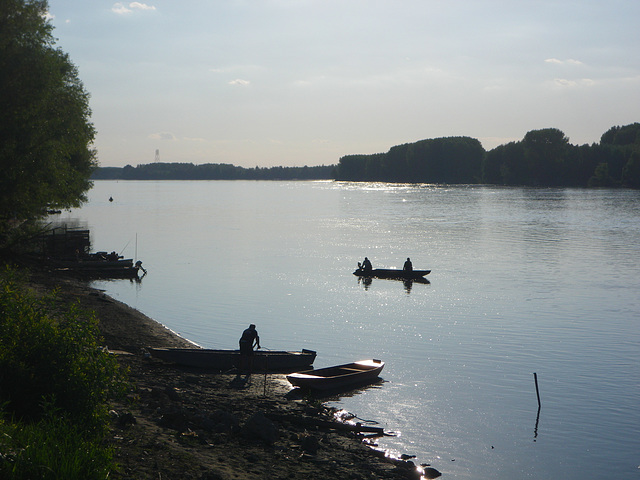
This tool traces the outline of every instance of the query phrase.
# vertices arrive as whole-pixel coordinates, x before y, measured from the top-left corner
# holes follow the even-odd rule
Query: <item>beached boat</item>
[[[361,268],[359,268],[352,273],[357,276],[364,277],[391,278],[390,279],[420,279],[432,272],[430,270],[413,270],[407,271],[399,269],[374,269],[368,272]]]
[[[51,258],[47,259],[47,264],[57,272],[73,274],[86,277],[113,278],[133,278],[137,277],[140,270],[146,273],[141,261],[134,262],[133,259],[125,259],[114,252],[107,254],[107,252],[98,252],[96,253],[86,254],[71,258]]]
[[[342,389],[346,387],[356,386],[374,382],[378,377],[384,367],[384,361],[374,359],[359,361],[347,364],[318,369],[299,372],[287,375],[287,380],[293,385],[304,389],[328,391]]]
[[[236,350],[190,348],[148,348],[151,356],[168,362],[186,366],[211,369],[221,371],[227,371],[239,367],[240,357],[240,351]],[[305,368],[309,368],[313,363],[316,357],[316,351],[304,349],[300,351],[282,351],[258,350],[254,352],[252,370],[263,372],[290,372]]]

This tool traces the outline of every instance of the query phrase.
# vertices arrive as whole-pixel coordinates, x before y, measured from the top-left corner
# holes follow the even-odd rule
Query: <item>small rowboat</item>
[[[74,258],[60,259],[49,259],[48,264],[55,272],[70,274],[83,277],[96,278],[137,278],[140,270],[146,271],[142,266],[142,262],[138,261],[134,263],[133,259],[124,259],[116,255],[115,258],[108,257],[105,251],[94,254],[89,254],[79,259]]]
[[[397,269],[374,269],[368,272],[360,268],[358,268],[353,274],[360,277],[372,277],[394,279],[403,279],[407,280],[412,279],[420,279],[432,272],[429,270],[414,270],[408,271]]]
[[[148,348],[152,357],[171,363],[192,367],[203,368],[222,371],[227,371],[239,367],[240,359],[240,350],[220,350],[196,348]],[[313,363],[316,357],[316,351],[304,349],[300,351],[282,351],[258,350],[254,352],[252,366],[253,372],[278,372],[290,372],[305,368],[309,368]]]
[[[293,385],[304,389],[319,390],[335,390],[351,386],[362,385],[374,382],[378,377],[384,367],[384,361],[373,359],[360,361],[347,364],[300,372],[287,375],[287,380]]]

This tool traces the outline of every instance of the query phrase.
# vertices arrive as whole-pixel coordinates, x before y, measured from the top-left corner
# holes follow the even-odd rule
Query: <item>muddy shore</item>
[[[116,449],[117,470],[112,472],[109,479],[187,479],[210,480],[245,479],[419,479],[421,470],[411,461],[391,459],[374,449],[376,437],[365,438],[365,434],[345,430],[335,419],[334,412],[320,402],[293,395],[284,375],[253,375],[249,382],[239,382],[235,375],[178,367],[150,358],[145,347],[194,347],[191,343],[140,312],[75,279],[51,276],[45,272],[31,272],[30,280],[31,287],[42,292],[57,288],[60,303],[78,302],[82,308],[96,312],[104,343],[118,358],[120,364],[128,369],[132,387],[127,398],[112,404],[112,430],[109,440]],[[435,478],[439,473],[424,465],[426,478]]]

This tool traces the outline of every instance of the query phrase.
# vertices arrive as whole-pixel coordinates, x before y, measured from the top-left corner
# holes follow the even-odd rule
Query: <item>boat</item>
[[[366,384],[376,381],[384,366],[384,362],[376,359],[369,359],[341,365],[305,371],[289,374],[286,378],[292,385],[304,389],[325,391]]]
[[[103,252],[82,255],[77,258],[49,258],[47,264],[57,272],[73,274],[80,276],[96,278],[137,278],[140,270],[146,273],[141,261],[134,262],[133,259],[126,259],[114,253],[110,254]]]
[[[210,369],[221,371],[226,371],[239,367],[240,355],[240,350],[191,348],[148,348],[151,356],[167,362],[185,366]],[[285,371],[292,372],[304,368],[309,368],[313,363],[316,357],[316,351],[303,349],[299,351],[284,351],[258,350],[254,351],[252,371],[256,372]]]
[[[377,268],[367,272],[363,268],[358,268],[353,274],[360,277],[366,277],[389,278],[391,279],[416,280],[422,279],[432,271],[430,270],[412,270],[390,269]]]

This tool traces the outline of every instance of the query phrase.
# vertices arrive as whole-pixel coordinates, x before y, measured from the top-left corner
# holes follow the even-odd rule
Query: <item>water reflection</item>
[[[430,281],[424,278],[412,279],[388,278],[381,279],[376,280],[389,281],[387,280],[396,281],[402,281],[405,290],[408,294],[411,293],[414,283],[429,285]],[[371,286],[373,281],[373,277],[358,277],[358,283],[362,285],[366,291]]]
[[[535,425],[534,430],[534,440],[533,440],[535,443],[538,435],[538,430],[540,414],[541,406],[540,408],[540,404],[538,407]]]
[[[286,398],[295,399],[307,398],[320,399],[323,401],[338,401],[345,398],[350,398],[364,393],[368,390],[378,389],[382,388],[383,384],[388,382],[379,377],[378,378],[358,384],[352,384],[345,387],[332,390],[314,391],[305,390],[298,387],[294,388],[286,394]]]

